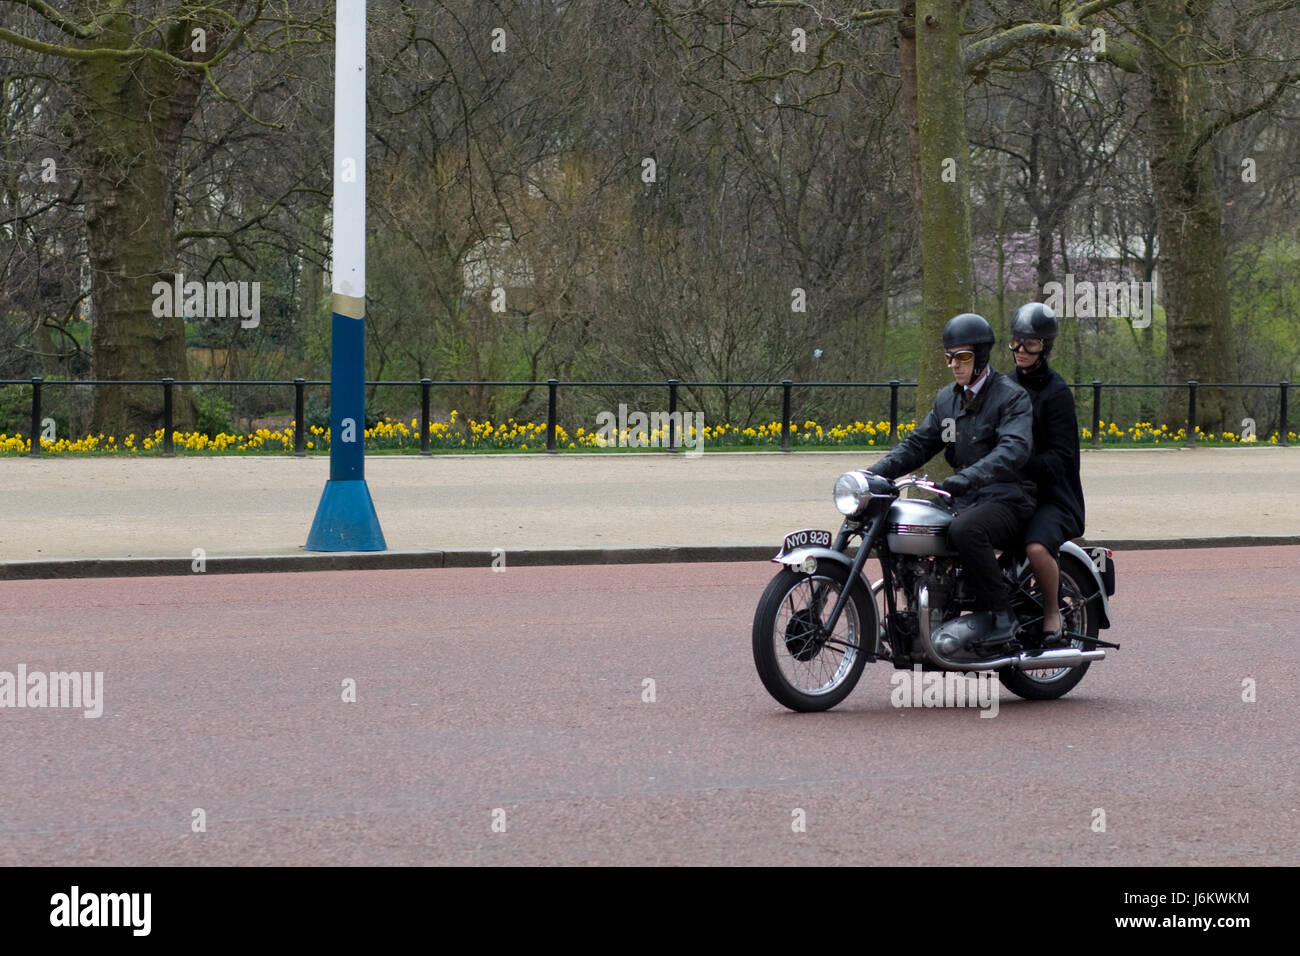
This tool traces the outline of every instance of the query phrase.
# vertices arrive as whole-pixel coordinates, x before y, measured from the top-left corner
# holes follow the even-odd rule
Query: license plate
[[[833,536],[829,531],[813,529],[804,529],[786,535],[780,554],[785,554],[802,547],[831,547]]]

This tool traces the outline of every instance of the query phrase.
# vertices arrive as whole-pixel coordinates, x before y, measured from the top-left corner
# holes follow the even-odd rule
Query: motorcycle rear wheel
[[[876,640],[878,624],[868,584],[857,580],[832,635],[817,633],[846,586],[849,569],[826,561],[811,575],[785,568],[774,577],[762,595],[755,613],[752,639],[755,665],[764,687],[780,704],[799,712],[825,711],[837,705],[855,688],[865,666],[867,650]],[[820,600],[814,609],[814,596],[820,587]]]
[[[1060,591],[1059,604],[1064,630],[1096,638],[1101,623],[1097,614],[1083,595],[1096,589],[1095,583],[1090,580],[1091,576],[1075,559],[1063,558],[1060,562]],[[1024,670],[1006,667],[998,672],[1001,683],[1018,696],[1029,700],[1051,700],[1063,696],[1080,682],[1091,664],[1086,661],[1078,666]],[[1027,588],[1041,610],[1041,589],[1036,580]],[[1076,638],[1064,646],[1086,649],[1094,646]]]

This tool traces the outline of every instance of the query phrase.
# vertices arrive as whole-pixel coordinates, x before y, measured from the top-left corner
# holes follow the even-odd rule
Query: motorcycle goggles
[[[954,351],[944,351],[945,360],[947,364],[951,365],[955,359],[957,365],[964,365],[973,362],[975,355],[975,351],[962,349]]]
[[[1013,352],[1018,350],[1022,350],[1029,354],[1040,354],[1044,349],[1044,340],[1040,338],[1022,338],[1012,337],[1009,342],[1008,348]]]

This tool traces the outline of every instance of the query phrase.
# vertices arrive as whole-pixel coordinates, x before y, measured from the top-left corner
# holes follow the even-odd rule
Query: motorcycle
[[[997,559],[1011,592],[1019,627],[1009,640],[990,639],[993,615],[973,613],[978,599],[947,537],[953,517],[950,495],[923,476],[909,476],[893,481],[864,469],[840,475],[833,490],[836,507],[845,517],[838,533],[807,528],[787,535],[773,561],[783,566],[764,591],[754,615],[753,653],[760,680],[776,701],[797,712],[824,711],[840,703],[855,687],[866,664],[884,660],[898,668],[946,671],[993,671],[1012,693],[1030,700],[1058,699],[1078,684],[1092,663],[1120,645],[1098,639],[1099,630],[1110,627],[1108,599],[1116,587],[1112,550],[1066,542],[1060,550],[1059,606],[1063,628],[1059,640],[1034,646],[1043,621],[1042,591],[1022,550],[1004,550]],[[866,560],[875,555],[883,575],[873,586],[865,576]],[[901,497],[907,488],[938,494],[939,500]],[[848,554],[853,540],[860,541],[855,555]]]

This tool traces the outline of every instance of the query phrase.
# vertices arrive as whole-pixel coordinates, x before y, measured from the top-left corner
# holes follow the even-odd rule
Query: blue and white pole
[[[336,30],[332,288],[331,446],[329,476],[305,546],[312,551],[386,551],[386,544],[364,476],[364,333],[365,299],[366,0],[336,0]]]

